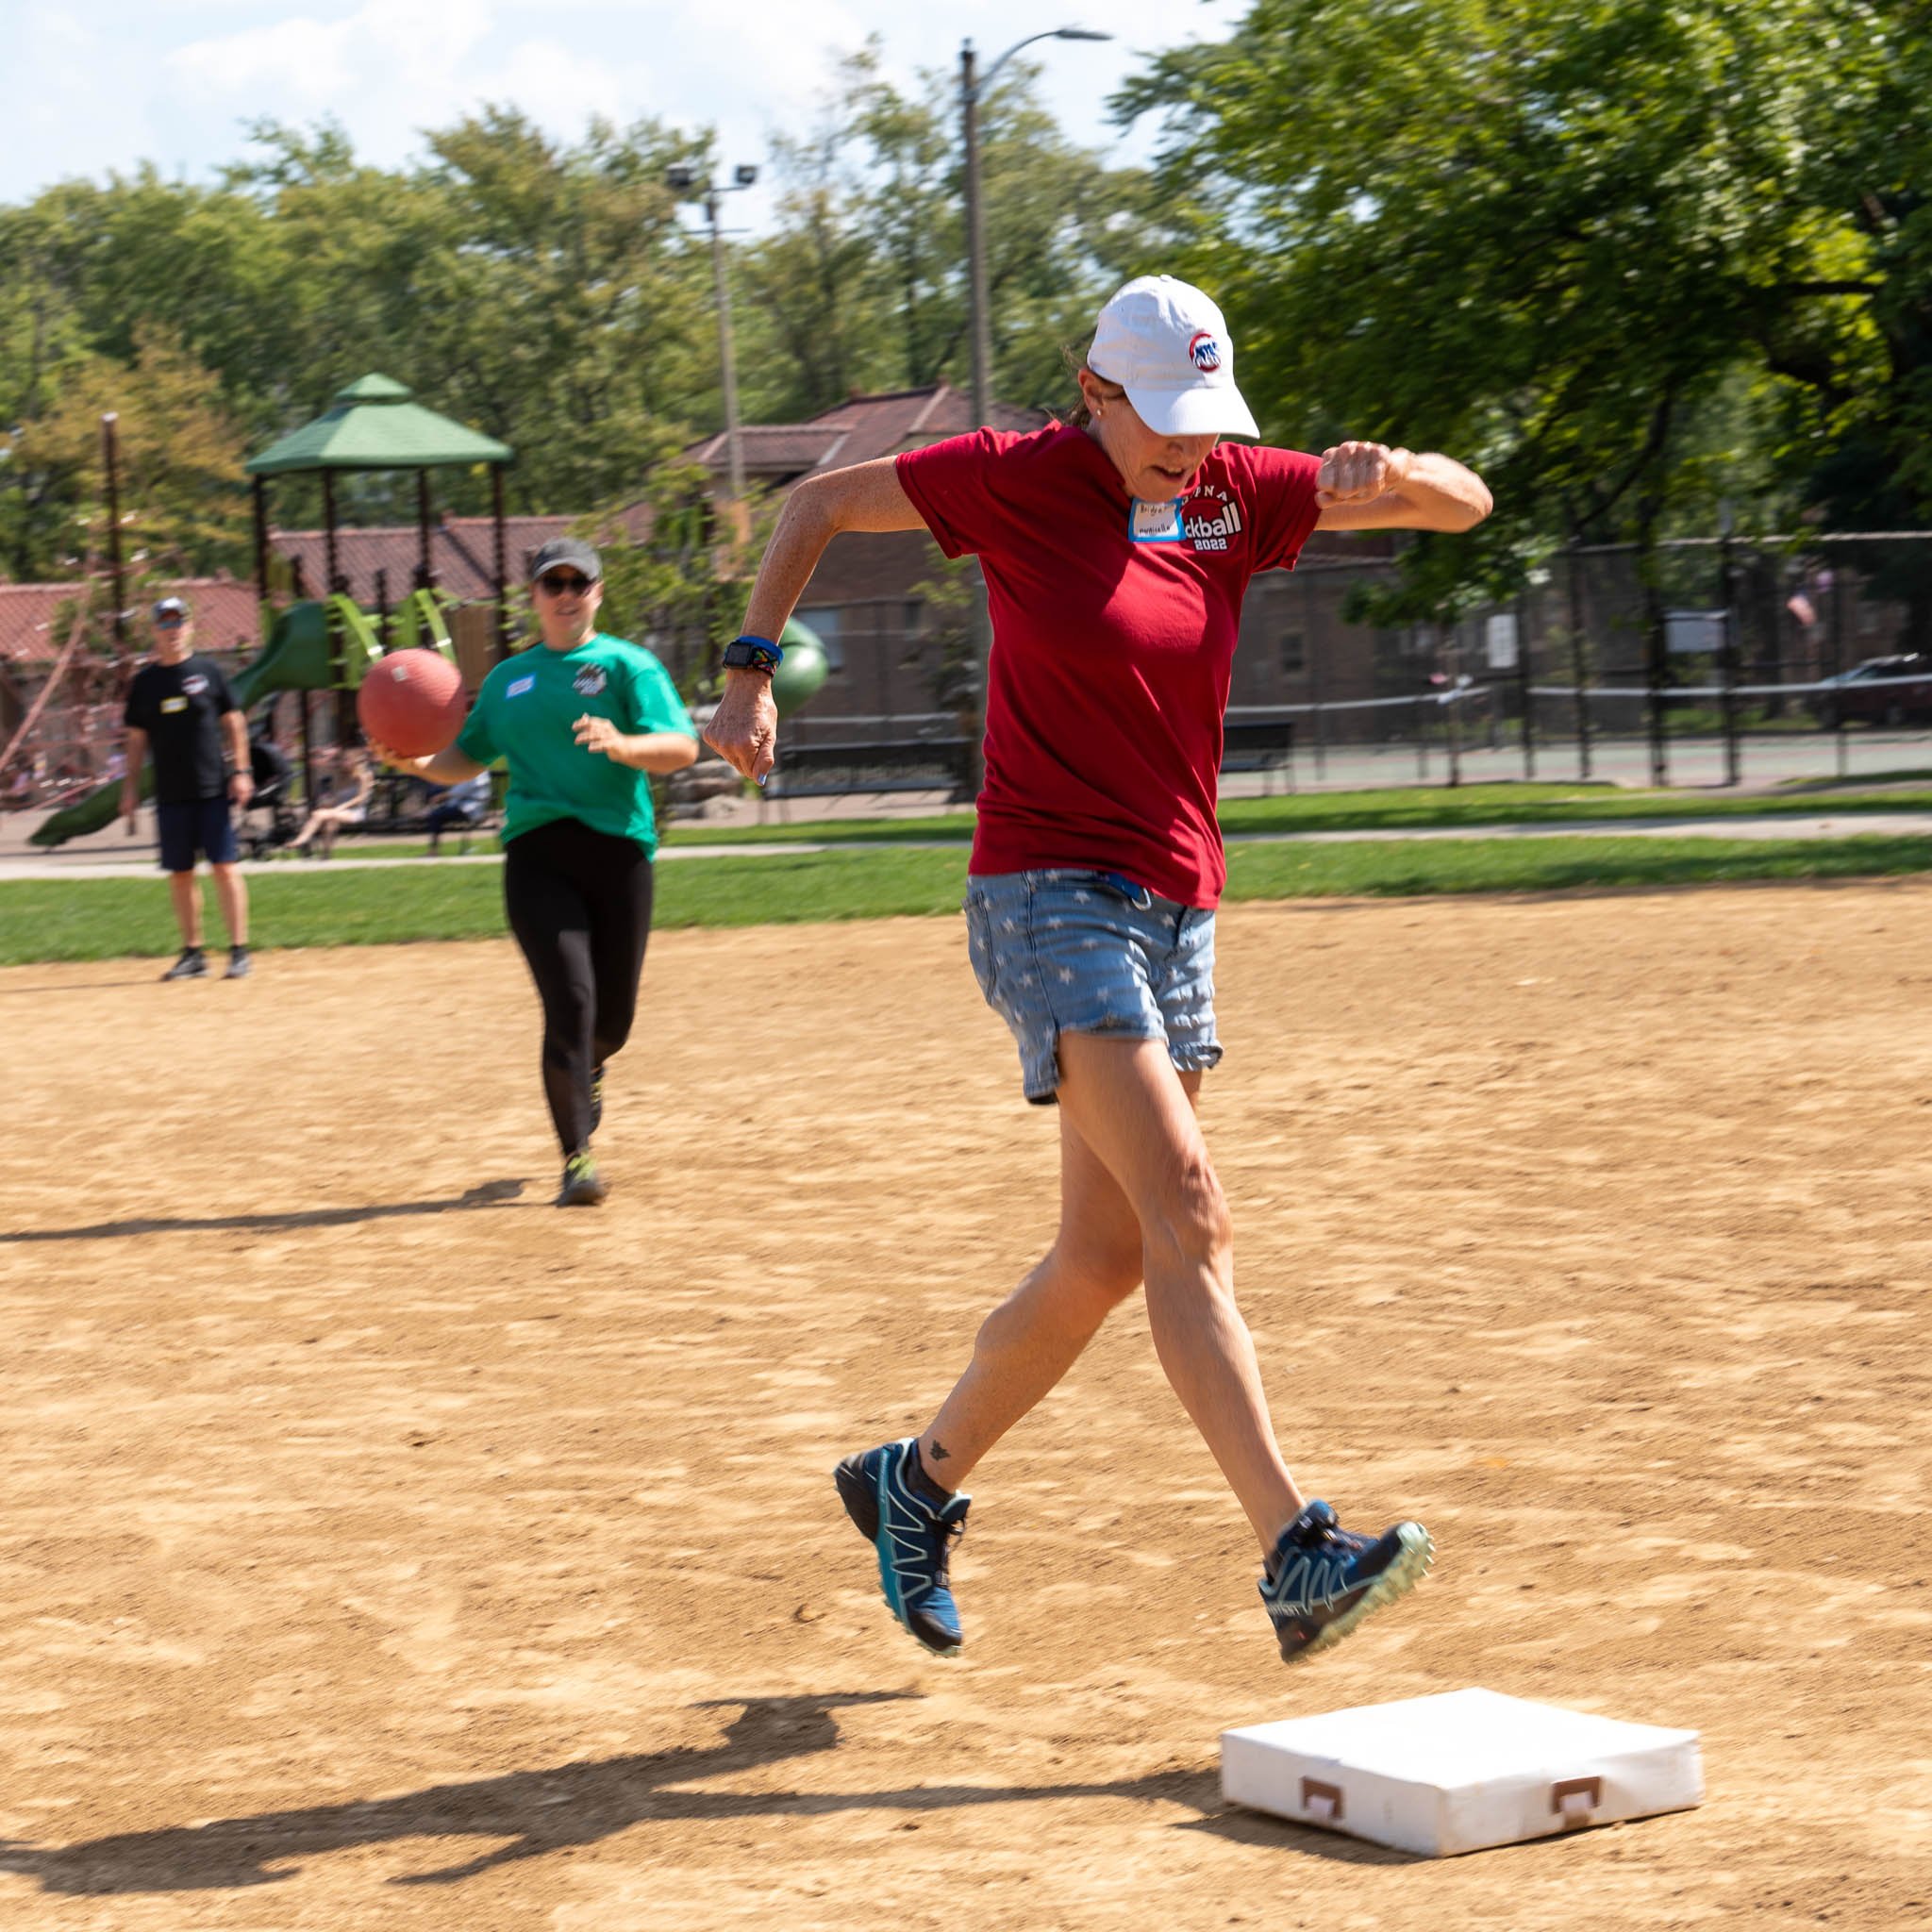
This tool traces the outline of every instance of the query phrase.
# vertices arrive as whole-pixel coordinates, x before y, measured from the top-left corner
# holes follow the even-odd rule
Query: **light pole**
[[[986,426],[991,408],[991,334],[985,253],[978,135],[979,106],[1001,68],[1024,48],[1044,39],[1102,42],[1114,38],[1108,33],[1070,26],[1032,34],[1010,46],[981,73],[971,39],[961,42],[960,91],[968,251],[972,403],[974,426]],[[976,794],[983,778],[982,747],[991,638],[983,592],[974,603],[971,615],[974,682],[962,708],[961,721],[971,746],[968,756],[970,790]]]
[[[744,491],[729,292],[720,225],[721,199],[724,194],[751,188],[758,178],[756,165],[739,165],[729,184],[706,183],[702,190],[710,236],[717,311],[729,491],[734,503],[742,502]],[[675,192],[688,192],[697,185],[694,169],[676,164],[666,170],[666,184]]]
[[[980,74],[972,40],[963,42],[960,61],[960,88],[964,160],[964,184],[968,236],[969,295],[972,362],[972,397],[975,425],[986,425],[991,409],[991,336],[985,257],[978,143],[978,107],[1001,68],[1024,47],[1043,39],[1099,42],[1112,40],[1109,33],[1069,26],[1030,35],[1008,48]]]

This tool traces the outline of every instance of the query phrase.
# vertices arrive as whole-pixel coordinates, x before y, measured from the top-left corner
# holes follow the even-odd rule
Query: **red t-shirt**
[[[898,480],[948,558],[976,552],[987,583],[992,632],[982,790],[971,866],[979,874],[1060,866],[1116,871],[1164,897],[1197,908],[1217,905],[1226,874],[1215,808],[1223,730],[1243,593],[1255,573],[1291,566],[1317,520],[1315,457],[1283,450],[1223,443],[1210,453],[1178,508],[1134,503],[1110,458],[1085,430],[1063,425],[1026,435],[983,430],[899,456]]]

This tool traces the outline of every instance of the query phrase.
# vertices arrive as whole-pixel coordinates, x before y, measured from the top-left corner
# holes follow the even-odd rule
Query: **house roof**
[[[421,547],[418,527],[411,525],[338,529],[338,565],[354,598],[367,609],[377,606],[377,572],[383,573],[389,604],[396,605],[413,589]],[[430,558],[437,585],[462,601],[487,600],[494,595],[494,541],[492,518],[442,516],[430,524]],[[577,515],[506,517],[505,524],[505,564],[511,583],[522,583],[529,557],[552,538],[573,533],[584,519]],[[288,559],[301,561],[304,589],[308,595],[322,595],[326,586],[325,541],[322,531],[275,529],[270,532],[271,549]],[[634,540],[647,533],[650,511],[640,505],[623,512],[617,521]]]
[[[740,430],[741,457],[747,477],[790,483],[824,470],[863,462],[967,432],[978,426],[970,397],[944,382],[913,389],[854,396],[800,424],[742,425]],[[991,427],[1026,432],[1043,427],[1050,419],[1044,412],[1000,404],[991,410]],[[685,454],[722,476],[728,472],[727,440],[722,432],[691,446]]]
[[[198,578],[155,583],[143,587],[143,602],[129,608],[127,631],[130,647],[144,651],[148,639],[144,609],[148,596],[175,595],[186,599],[194,614],[196,648],[209,652],[254,651],[260,647],[257,602],[252,585],[226,578]],[[88,591],[86,579],[61,583],[0,584],[0,663],[28,673],[50,666],[66,641],[68,622],[58,622],[61,609]]]

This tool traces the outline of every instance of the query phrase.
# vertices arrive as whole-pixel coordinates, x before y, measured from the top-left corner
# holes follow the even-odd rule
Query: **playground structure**
[[[257,454],[244,465],[253,486],[256,591],[263,647],[231,677],[239,707],[245,712],[283,692],[298,694],[304,797],[316,796],[316,758],[310,695],[330,692],[336,697],[335,738],[343,742],[354,734],[354,695],[372,661],[391,650],[431,647],[458,663],[471,691],[510,649],[503,472],[515,458],[512,448],[414,403],[409,389],[374,373],[338,391],[328,411]],[[348,474],[398,471],[415,475],[418,541],[414,586],[392,611],[372,616],[351,596],[340,567],[337,479]],[[445,467],[487,465],[491,478],[493,592],[489,606],[463,607],[437,586],[432,564],[430,470]],[[268,491],[271,477],[318,474],[323,496],[325,594],[276,606],[272,591]],[[53,847],[107,828],[119,811],[123,779],[117,775],[50,814],[30,836],[36,846]],[[784,630],[785,661],[774,682],[781,715],[793,712],[815,693],[826,676],[826,654],[809,628],[794,621]],[[80,646],[78,621],[34,706],[43,707]],[[458,609],[488,609],[488,636],[451,635]],[[142,798],[150,794],[152,772],[137,775]],[[31,714],[13,741],[20,743],[34,722]]]

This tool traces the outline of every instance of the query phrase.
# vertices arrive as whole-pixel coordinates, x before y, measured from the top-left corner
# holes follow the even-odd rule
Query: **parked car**
[[[1932,659],[1923,655],[1904,654],[1871,658],[1835,676],[1824,679],[1810,705],[1823,728],[1835,728],[1840,722],[1896,726],[1908,723],[1932,721]]]

